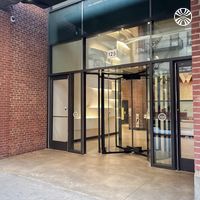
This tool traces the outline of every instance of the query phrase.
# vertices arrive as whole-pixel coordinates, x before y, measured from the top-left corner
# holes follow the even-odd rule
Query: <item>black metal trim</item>
[[[105,117],[104,102],[104,73],[102,73],[101,76],[101,139],[102,151],[101,149],[103,155],[104,154],[106,153],[105,142]]]
[[[86,75],[83,71],[81,74],[81,152],[82,154],[86,154]]]
[[[74,74],[70,74],[69,77],[69,96],[68,103],[69,101],[68,116],[69,116],[68,119],[68,151],[70,152],[74,152],[74,141],[73,143],[74,137],[74,119],[73,115],[74,109]]]
[[[98,73],[98,152],[101,153],[101,85],[100,76]]]
[[[172,159],[172,168],[175,169],[177,168],[176,155],[176,116],[175,118],[176,114],[175,112],[176,108],[175,93],[177,92],[175,86],[175,76],[174,78],[175,72],[174,65],[172,61],[170,61],[170,81],[171,95],[170,99],[171,103],[171,141],[172,153],[171,151]]]
[[[153,116],[154,105],[153,101],[154,103],[153,88],[153,63],[151,63],[149,70],[150,77],[149,78],[149,88],[150,92],[149,90],[150,100],[150,143],[151,147],[150,154],[151,162],[151,166],[154,166],[155,157],[154,150],[155,149],[154,142],[154,138],[153,121],[154,121]]]

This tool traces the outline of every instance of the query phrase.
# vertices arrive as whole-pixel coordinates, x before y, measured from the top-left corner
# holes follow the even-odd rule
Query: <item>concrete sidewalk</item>
[[[193,186],[194,173],[181,172],[170,170],[150,167],[146,158],[140,156],[128,154],[118,154],[106,155],[94,154],[82,155],[53,150],[42,150],[34,152],[12,157],[6,159],[0,160],[0,200],[64,200],[68,199],[73,200],[94,200],[98,199],[105,200],[180,200],[194,200]]]
[[[52,184],[47,183],[33,179],[21,176],[13,175],[12,174],[0,173],[0,200],[101,200],[98,198],[96,198],[80,192],[67,190],[61,187],[56,186]]]

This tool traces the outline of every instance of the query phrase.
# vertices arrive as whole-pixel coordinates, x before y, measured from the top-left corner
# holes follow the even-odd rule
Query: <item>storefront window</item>
[[[57,45],[53,46],[52,51],[52,72],[55,73],[66,72],[70,71],[81,70],[82,68],[82,40],[77,41],[73,42]]]
[[[174,19],[169,19],[171,20],[166,20],[162,21],[154,22],[154,29],[152,37],[152,44],[153,58],[154,60],[161,59],[176,57],[189,56],[191,55],[191,26],[183,27],[180,26],[175,23]]]
[[[119,31],[103,33],[95,37],[89,38],[87,40],[87,45],[86,50],[87,54],[86,56],[87,64],[87,68],[94,68],[110,66],[119,65],[130,63],[146,61],[150,60],[150,53],[149,45],[150,37],[148,33],[148,25],[144,25],[127,29],[120,29]]]

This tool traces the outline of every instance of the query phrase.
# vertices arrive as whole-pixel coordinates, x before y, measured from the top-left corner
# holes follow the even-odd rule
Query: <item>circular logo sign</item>
[[[165,113],[159,113],[158,118],[160,121],[164,121],[168,118],[167,117]]]
[[[181,26],[186,26],[190,24],[192,20],[192,14],[190,10],[186,8],[181,8],[177,10],[174,15],[174,19],[177,24]]]

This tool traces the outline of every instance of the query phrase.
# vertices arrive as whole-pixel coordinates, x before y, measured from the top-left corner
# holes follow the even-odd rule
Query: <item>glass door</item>
[[[191,60],[187,61],[171,62],[154,63],[152,67],[152,87],[151,100],[152,98],[151,106],[152,110],[151,123],[152,128],[151,128],[153,136],[152,141],[152,164],[154,165],[181,170],[188,171],[194,171],[194,141],[193,118],[193,105],[192,82],[192,71]]]
[[[171,82],[173,81],[171,74],[172,74],[172,69],[169,62],[165,62],[161,63],[157,63],[153,64],[152,69],[152,95],[152,100],[151,104],[152,110],[151,122],[152,128],[152,164],[167,167],[172,168],[173,164],[173,153],[174,155],[173,146],[173,139],[175,135],[172,118],[173,116],[172,112],[173,110],[173,103]]]
[[[102,153],[134,153],[139,154],[144,156],[148,156],[148,127],[147,123],[149,116],[148,118],[147,89],[147,75],[146,68],[142,68],[142,70],[137,73],[130,74],[102,74],[101,78],[102,84],[101,102],[102,106],[101,110],[102,122],[101,126],[102,142]]]
[[[177,128],[178,143],[179,163],[179,167],[181,170],[190,171],[194,171],[194,132],[193,125],[194,127],[193,120],[193,104],[192,83],[192,69],[191,60],[187,61],[184,61],[175,63],[176,67],[176,71],[177,77],[176,75],[177,85],[177,123],[178,121]]]
[[[116,153],[123,152],[123,149],[119,148],[121,145],[121,96],[120,91],[121,81],[119,77],[118,79],[118,76],[107,74],[103,74],[102,72],[101,79],[101,110],[101,118],[102,116],[101,124],[102,130],[101,128],[102,148],[102,153]]]
[[[85,128],[84,123],[85,125],[84,106],[84,99],[85,93],[84,89],[85,85],[85,81],[83,81],[85,78],[83,73],[75,73],[69,75],[70,88],[69,89],[69,122],[70,126],[69,126],[68,147],[68,151],[76,153],[80,153],[83,154],[86,152],[85,147]]]
[[[52,111],[52,115],[51,120],[52,128],[50,136],[50,147],[53,148],[63,150],[67,150],[68,138],[68,114],[69,101],[68,97],[69,87],[69,82],[67,77],[62,77],[64,78],[57,79],[53,79],[51,83],[52,85]]]
[[[50,148],[69,151],[69,152],[80,153],[85,154],[85,145],[84,141],[85,135],[84,116],[84,87],[84,83],[85,77],[83,73],[76,73],[74,74],[70,74],[67,76],[62,76],[54,77],[51,81],[51,118],[50,125],[51,125],[49,142]]]

